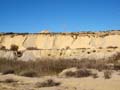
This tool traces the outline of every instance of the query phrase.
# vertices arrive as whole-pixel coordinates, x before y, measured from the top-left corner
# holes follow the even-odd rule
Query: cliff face
[[[4,46],[8,49],[10,49],[11,45],[13,44],[18,46],[20,51],[28,52],[28,51],[32,53],[32,55],[39,57],[47,57],[45,56],[53,57],[51,56],[58,57],[64,57],[68,56],[70,57],[79,56],[83,54],[84,53],[88,53],[93,52],[97,53],[101,52],[103,53],[117,51],[115,50],[119,51],[120,45],[120,31],[112,31],[110,32],[106,32],[84,33],[47,33],[29,34],[1,34],[0,37],[0,46]],[[35,48],[38,50],[25,50],[28,48]]]
[[[106,48],[110,46],[113,46],[120,47],[120,32],[108,33],[107,31],[106,33],[100,32],[102,33],[98,32],[100,33],[87,33],[89,34],[85,33],[84,34],[82,33],[65,33],[67,34],[63,33],[48,33],[32,34],[27,34],[25,35],[17,34],[1,35],[0,38],[0,45],[5,46],[8,50],[12,44],[18,45],[20,50],[23,50],[30,47],[35,47],[39,49],[64,49],[68,48],[71,49],[88,48],[97,48],[101,47]]]

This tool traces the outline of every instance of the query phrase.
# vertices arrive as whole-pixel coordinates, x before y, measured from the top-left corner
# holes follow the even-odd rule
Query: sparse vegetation
[[[66,46],[67,51],[69,49],[71,48],[68,46]]]
[[[106,70],[105,72],[104,70],[104,78],[106,79],[110,79],[112,74],[110,70]]]
[[[0,46],[0,50],[6,50],[6,47],[4,46]]]
[[[40,50],[36,47],[28,47],[25,49],[30,50]]]
[[[12,38],[16,35],[14,34],[10,36],[12,37],[10,38]]]
[[[98,78],[98,74],[97,73],[93,73],[95,74],[92,74],[93,79],[94,78]]]
[[[14,74],[16,72],[12,69],[6,69],[3,71],[2,72],[3,75],[8,74]]]
[[[17,56],[20,57],[21,57],[23,53],[21,51],[17,51]]]
[[[97,50],[93,50],[94,54],[96,51]]]
[[[90,54],[90,52],[87,52],[87,54]]]
[[[60,52],[60,56],[62,56],[62,52]]]
[[[24,61],[10,60],[4,59],[0,59],[0,72],[2,72],[2,74],[4,70],[4,75],[5,74],[14,73],[18,75],[21,75],[22,72],[23,73],[25,74],[22,74],[24,76],[31,75],[29,76],[32,77],[36,76],[51,75],[56,75],[65,69],[69,68],[76,67],[79,69],[85,68],[88,69],[86,68],[92,69],[96,69],[100,71],[104,70],[111,69],[119,70],[120,68],[120,64],[117,64],[119,59],[120,59],[120,53],[118,52],[112,56],[107,60],[97,60],[93,59],[91,60],[87,58],[84,58],[80,60],[74,59],[61,59],[55,60],[47,59],[41,60],[39,59],[35,61],[30,61],[28,62]],[[82,72],[86,72],[88,74],[86,70],[84,71],[85,70],[81,71],[80,69],[80,71],[76,73],[78,74],[76,76],[80,77],[80,76]],[[111,65],[111,63],[113,64],[113,68],[111,68],[107,65],[110,63]],[[70,76],[73,76],[74,74],[70,72],[68,72],[69,77]],[[9,69],[13,69],[14,71],[9,70]],[[27,75],[26,75],[25,72],[26,71],[27,71]],[[9,71],[6,71],[7,70]],[[33,71],[35,72],[32,72]],[[36,75],[35,74],[36,72]]]
[[[13,83],[18,81],[11,78],[7,78],[9,79],[5,79],[4,83]]]
[[[80,68],[84,67],[89,68],[94,68],[95,66],[94,61],[89,61],[91,62],[85,61],[86,60],[81,61],[74,59],[69,60],[69,63],[67,59],[53,60],[48,60],[50,59],[32,61],[27,62],[23,61],[12,60],[0,59],[0,72],[5,71],[5,70],[10,68],[14,69],[15,73],[16,74],[20,74],[22,72],[28,70],[26,71],[30,71],[32,70],[36,72],[39,76],[44,75],[48,75],[57,74],[61,72],[63,70],[67,68],[76,67]]]
[[[102,47],[98,47],[98,49],[104,49]]]
[[[59,75],[61,77],[74,77],[78,78],[91,76],[92,74],[91,70],[89,70],[85,68],[77,69],[79,68],[69,68],[71,69],[66,69],[62,71]]]
[[[75,73],[76,76],[74,76],[79,78],[80,77],[87,77],[91,75],[92,75],[91,71],[83,68],[84,69],[80,69],[75,72]]]
[[[30,77],[36,77],[37,75],[37,73],[35,71],[31,70],[27,70],[25,71],[21,71],[20,74],[21,76]]]
[[[75,72],[69,71],[65,73],[67,77],[75,77],[76,76]]]
[[[115,49],[119,47],[116,46],[109,46],[106,48]]]
[[[19,47],[16,45],[12,44],[10,48],[10,50],[14,51],[18,51]]]
[[[37,73],[39,74],[37,75],[47,75],[60,73],[61,71],[67,68],[75,67],[80,68],[86,67],[87,68],[93,68],[100,69],[98,68],[104,69],[105,67],[104,62],[97,62],[93,60],[94,61],[90,60],[92,61],[86,60],[81,60],[81,61],[74,59],[69,60],[69,63],[67,59],[53,60],[39,60],[26,62],[24,61],[18,61],[12,60],[0,59],[0,71],[2,71],[6,69],[7,68],[12,68],[14,69],[16,74],[18,74],[23,71],[24,71],[28,70],[26,71],[32,70],[36,72]]]
[[[115,63],[114,66],[114,70],[120,70],[120,63]]]
[[[58,86],[62,83],[58,82],[55,82],[53,79],[50,79],[46,80],[42,82],[37,82],[36,84],[36,88],[45,87],[47,87]]]
[[[107,50],[107,52],[111,52],[111,50]]]
[[[48,56],[51,56],[51,54],[48,54]]]

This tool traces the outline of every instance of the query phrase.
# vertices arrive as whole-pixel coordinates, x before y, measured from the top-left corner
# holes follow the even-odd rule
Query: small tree
[[[19,47],[16,45],[12,44],[10,48],[10,50],[14,51],[18,51]]]

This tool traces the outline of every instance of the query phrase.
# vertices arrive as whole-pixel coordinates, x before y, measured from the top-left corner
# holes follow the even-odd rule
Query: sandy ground
[[[111,79],[104,79],[102,71],[100,74],[99,72],[99,78],[94,79],[93,77],[79,78],[60,78],[56,76],[49,76],[37,78],[31,78],[20,76],[15,75],[11,74],[5,75],[0,74],[0,90],[120,90],[120,75],[118,75],[118,72],[114,72],[114,74],[113,74]],[[36,87],[36,83],[39,82],[43,81],[47,79],[48,79],[50,78],[57,81],[61,82],[61,85],[59,86],[48,87],[44,87],[40,88]],[[7,79],[12,79],[16,81],[17,82],[8,83],[4,81]]]

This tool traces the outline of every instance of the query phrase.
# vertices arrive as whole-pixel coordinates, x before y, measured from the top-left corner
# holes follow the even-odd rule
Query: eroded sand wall
[[[11,45],[14,44],[18,46],[19,47],[19,51],[22,51],[23,55],[19,58],[28,58],[28,57],[32,58],[37,57],[37,58],[46,57],[75,57],[79,58],[82,57],[89,56],[93,55],[93,57],[104,57],[108,55],[109,54],[113,53],[117,51],[118,53],[120,50],[120,32],[101,32],[96,33],[49,33],[31,34],[8,34],[0,35],[0,46],[4,46],[7,48],[5,49],[10,49]],[[37,49],[39,50],[27,50],[27,48],[29,48],[32,47]],[[4,56],[6,52],[2,53],[1,51],[1,56]],[[6,56],[9,56],[9,52],[8,55]]]
[[[83,35],[79,34],[75,35],[69,34],[65,35],[61,34],[52,34],[54,35],[48,34],[30,34],[26,35],[1,35],[0,38],[0,45],[5,46],[8,50],[12,44],[18,45],[20,50],[23,50],[29,47],[35,47],[39,49],[66,49],[66,48],[70,49],[87,48],[97,48],[101,47],[106,48],[110,46],[113,46],[120,47],[120,35],[109,35],[104,37],[100,37],[96,35],[97,36],[90,34],[92,35]]]

